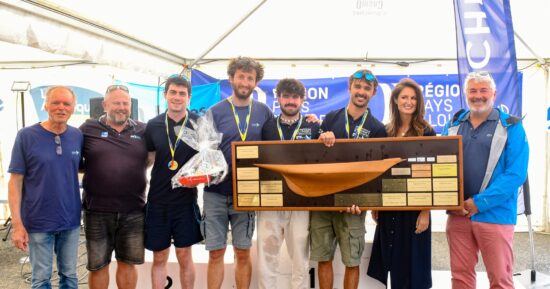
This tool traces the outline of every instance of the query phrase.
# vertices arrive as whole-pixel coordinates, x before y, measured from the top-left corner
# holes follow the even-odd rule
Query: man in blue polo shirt
[[[513,275],[513,256],[512,243],[517,214],[518,188],[526,181],[529,151],[525,132],[520,119],[493,107],[496,96],[496,85],[489,72],[471,72],[465,79],[465,92],[469,110],[460,110],[444,128],[443,135],[462,135],[464,160],[464,210],[456,211],[449,211],[446,232],[449,245],[451,261],[452,285],[454,289],[476,288],[476,276],[475,267],[478,261],[479,251],[481,253],[490,283],[492,288],[514,288]]]
[[[311,236],[311,260],[318,262],[318,270],[320,289],[333,289],[332,262],[335,250],[335,244],[338,243],[342,257],[342,261],[345,265],[344,288],[356,289],[359,281],[359,267],[365,243],[365,211],[357,215],[353,214],[334,212],[311,212],[310,230]],[[346,107],[327,114],[321,126],[322,133],[319,138],[329,147],[333,146],[337,138],[349,139],[387,137],[386,131],[382,123],[371,114],[367,104],[376,93],[378,83],[376,77],[368,70],[359,70],[349,77],[348,86],[350,101]]]
[[[119,289],[129,289],[136,288],[138,275],[135,265],[144,263],[144,216],[147,158],[147,150],[145,144],[145,124],[130,119],[131,101],[128,88],[122,85],[112,85],[107,88],[103,103],[105,114],[97,119],[89,119],[80,128],[84,136],[83,159],[83,199],[84,219],[88,260],[87,268],[90,272],[88,278],[89,289],[107,288],[109,284],[109,266],[113,249],[117,260],[116,282]]]
[[[197,189],[184,187],[180,188],[172,188],[171,179],[186,162],[198,152],[193,149],[182,140],[187,136],[195,134],[190,120],[196,121],[197,115],[187,110],[191,96],[191,83],[186,79],[180,76],[175,76],[167,79],[164,91],[164,96],[168,106],[167,111],[152,119],[147,124],[145,134],[147,147],[150,159],[154,159],[154,165],[151,172],[150,186],[147,200],[145,248],[153,252],[152,277],[153,289],[161,289],[165,287],[167,272],[166,267],[170,251],[170,247],[173,241],[179,265],[181,288],[193,288],[195,275],[191,246],[202,241],[199,225],[200,221],[200,213],[197,201]]]
[[[76,103],[76,96],[70,88],[63,86],[54,86],[47,90],[44,108],[48,115],[48,119],[19,131],[13,149],[9,170],[11,174],[8,186],[8,196],[13,226],[12,241],[17,248],[29,252],[32,271],[32,288],[51,288],[52,261],[55,252],[59,279],[59,289],[78,288],[76,268],[80,229],[80,196],[78,174],[83,138],[81,132],[66,123],[74,111]]]
[[[233,92],[230,97],[221,101],[209,109],[206,113],[214,120],[214,124],[218,131],[223,134],[222,142],[219,147],[222,151],[228,165],[228,177],[219,184],[206,187],[204,191],[204,217],[201,228],[209,254],[208,273],[207,277],[208,289],[220,289],[222,284],[224,275],[224,265],[223,260],[227,244],[227,236],[229,223],[231,223],[232,243],[235,254],[235,277],[237,289],[245,289],[250,287],[251,273],[250,247],[255,225],[255,212],[235,211],[233,205],[231,141],[244,141],[261,140],[262,128],[265,122],[273,117],[273,113],[265,104],[253,100],[251,96],[254,89],[262,79],[264,74],[263,66],[254,59],[247,57],[239,57],[230,60],[227,71]]]

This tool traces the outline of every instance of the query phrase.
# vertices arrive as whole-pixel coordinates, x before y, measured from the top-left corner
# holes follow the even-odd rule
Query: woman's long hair
[[[389,137],[396,137],[399,129],[403,122],[398,109],[397,102],[399,95],[404,88],[408,87],[414,90],[417,98],[416,107],[415,111],[413,114],[409,129],[405,134],[405,136],[422,136],[426,128],[431,128],[431,126],[424,118],[425,114],[424,97],[420,86],[412,79],[408,78],[404,78],[396,85],[392,92],[389,104],[390,116],[390,122],[385,126]]]

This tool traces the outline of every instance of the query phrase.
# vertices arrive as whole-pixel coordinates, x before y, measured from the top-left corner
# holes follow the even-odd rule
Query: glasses
[[[483,71],[473,71],[469,73],[468,72],[468,76],[476,76],[491,77],[491,73],[490,75],[489,71],[481,70]]]
[[[111,85],[107,87],[106,94],[118,89],[122,90],[128,93],[129,93],[129,91],[128,87],[127,87],[123,85]]]
[[[491,74],[487,71],[474,71],[469,73],[468,73],[467,77],[470,78],[476,78],[480,77],[487,78],[493,79],[492,78]]]
[[[54,137],[54,141],[57,146],[56,149],[56,154],[58,155],[62,155],[61,139],[59,135],[57,135]]]
[[[376,78],[370,71],[366,70],[362,70],[354,73],[353,76],[354,79],[360,79],[364,77],[365,80],[371,82],[377,79]]]

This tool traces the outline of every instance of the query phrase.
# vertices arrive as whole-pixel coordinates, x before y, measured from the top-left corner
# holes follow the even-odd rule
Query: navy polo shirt
[[[264,124],[262,131],[262,140],[291,140],[294,133],[299,122],[298,121],[290,125],[279,122],[282,134],[283,134],[283,139],[281,139],[277,125],[279,118],[273,117]],[[314,140],[319,138],[319,123],[308,123],[302,115],[302,122],[295,136],[295,140],[309,140],[314,139]]]
[[[84,173],[83,182],[83,208],[90,210],[104,212],[112,212],[129,213],[143,210],[146,198],[145,193],[147,181],[146,177],[147,161],[147,151],[145,143],[145,124],[129,119],[127,125],[120,133],[106,124],[104,115],[99,120],[91,119],[87,120],[80,128],[84,136],[84,143],[82,152]]]
[[[190,204],[196,202],[197,196],[197,189],[181,187],[177,188],[172,188],[171,179],[186,162],[194,156],[197,152],[183,141],[180,141],[175,151],[175,160],[179,163],[178,170],[169,170],[168,165],[172,158],[168,141],[167,132],[165,122],[166,112],[148,121],[145,132],[147,150],[151,152],[155,151],[155,162],[151,171],[151,176],[148,197],[148,202],[159,205],[181,205]],[[172,144],[175,144],[178,132],[184,122],[184,118],[177,123],[168,117],[169,135]],[[196,122],[199,116],[188,111],[186,116]],[[193,130],[192,121],[186,121],[186,128]]]
[[[479,193],[486,171],[491,147],[492,138],[499,120],[499,114],[497,110],[493,109],[487,120],[482,123],[476,128],[473,127],[469,120],[463,122],[459,127],[458,134],[463,136],[463,152],[464,158],[463,162],[464,176],[464,199],[467,199]]]
[[[362,116],[355,120],[348,114],[346,115],[346,108],[340,108],[342,109],[332,111],[326,115],[321,127],[321,131],[325,132],[328,131],[332,131],[337,139],[350,138],[358,125],[360,125],[362,120]],[[368,114],[361,130],[358,138],[373,138],[386,137],[387,135],[384,125],[374,117],[367,107]],[[346,128],[346,121],[345,117],[347,117],[350,128],[349,129],[349,138]]]

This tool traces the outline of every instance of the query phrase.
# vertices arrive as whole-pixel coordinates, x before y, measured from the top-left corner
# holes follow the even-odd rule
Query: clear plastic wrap
[[[199,152],[185,163],[172,179],[172,187],[175,188],[185,186],[192,186],[204,183],[208,185],[217,184],[224,180],[227,174],[228,166],[223,154],[218,148],[222,140],[223,135],[215,129],[212,118],[210,114],[206,114],[195,122],[190,120],[194,129],[193,133],[190,129],[181,140],[194,149]]]

